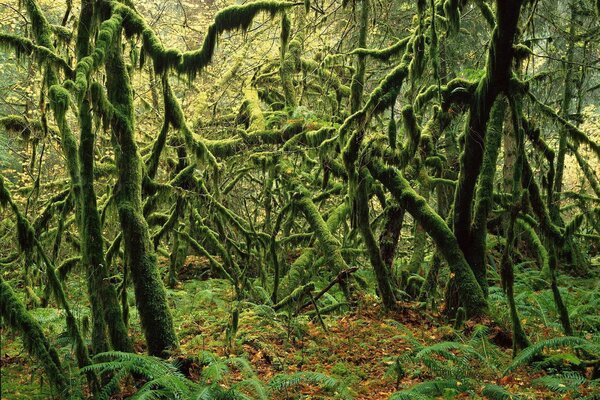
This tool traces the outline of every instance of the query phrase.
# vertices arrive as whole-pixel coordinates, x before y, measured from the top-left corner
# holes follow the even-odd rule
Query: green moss
[[[157,73],[172,69],[193,79],[212,59],[216,46],[218,36],[225,31],[238,30],[247,30],[256,16],[263,12],[269,13],[272,17],[290,7],[291,3],[264,0],[260,0],[242,5],[234,5],[224,8],[215,15],[214,22],[209,26],[201,48],[195,51],[181,52],[175,49],[165,49],[156,35],[139,14],[131,8],[116,2],[112,2],[113,14],[120,14],[124,20],[124,28],[127,35],[141,35],[143,39],[143,51],[153,59],[155,69]]]
[[[486,129],[493,104],[500,93],[504,90],[508,90],[511,76],[513,51],[513,40],[516,33],[520,14],[521,1],[512,0],[497,3],[497,23],[492,35],[492,42],[487,55],[485,75],[480,79],[471,100],[468,119],[465,125],[465,131],[463,151],[460,157],[460,171],[454,199],[454,213],[453,230],[459,242],[460,247],[465,254],[470,253],[470,231],[472,223],[473,205],[476,184],[481,171],[484,155]],[[458,17],[458,1],[447,0],[444,6],[451,25],[456,24],[451,20]]]
[[[482,0],[476,0],[475,2],[476,4],[479,8],[483,16],[488,24],[491,28],[494,28],[495,24],[495,16],[493,11],[490,6],[486,1]]]
[[[439,251],[447,261],[451,270],[454,275],[453,279],[459,289],[459,295],[469,318],[487,313],[487,304],[482,290],[458,245],[456,237],[444,221],[427,203],[421,196],[417,195],[406,180],[395,168],[384,166],[380,161],[370,160],[368,167],[372,175],[388,189],[402,207],[406,209],[433,239]]]
[[[361,108],[366,68],[366,56],[359,53],[356,60],[355,73],[353,74],[350,88],[351,92],[351,103],[350,105],[351,113],[355,113]],[[360,15],[358,29],[358,46],[361,48],[365,48],[367,43],[367,39],[370,7],[369,0],[362,0],[361,2]]]
[[[27,311],[25,307],[19,300],[9,285],[0,276],[0,314],[8,325],[22,335],[24,346],[29,353],[39,360],[43,367],[50,384],[61,398],[69,398],[69,381],[62,367],[57,353],[55,349],[46,338],[40,325]]]
[[[363,168],[359,172],[359,182],[355,198],[357,225],[363,239],[372,266],[377,280],[377,284],[378,292],[386,309],[396,309],[396,300],[390,278],[390,271],[385,265],[381,255],[380,250],[372,230],[369,215],[369,195],[367,186],[372,180],[367,170]]]
[[[14,51],[18,59],[32,56],[38,65],[49,65],[53,67],[62,69],[66,76],[70,77],[73,75],[73,71],[67,61],[58,55],[50,48],[38,45],[26,38],[17,35],[13,35],[4,33],[0,33],[0,48]]]
[[[118,182],[114,191],[115,201],[123,234],[125,251],[128,255],[129,265],[133,282],[137,306],[149,353],[153,355],[164,357],[178,345],[174,329],[172,316],[169,309],[164,286],[158,271],[157,260],[150,238],[148,226],[143,216],[142,199],[142,163],[134,135],[133,98],[131,84],[123,58],[120,35],[117,35],[114,43],[109,49],[106,59],[106,70],[111,79],[107,80],[107,89],[108,99],[113,107],[113,115],[111,119],[111,125],[113,133],[113,147],[115,151],[118,171]]]
[[[467,260],[471,266],[480,285],[487,295],[486,251],[487,223],[488,216],[493,207],[493,203],[494,183],[497,161],[500,149],[503,127],[503,123],[507,106],[505,98],[498,98],[492,108],[490,120],[488,124],[485,140],[485,149],[475,197],[475,207],[473,221],[470,231],[471,241],[470,251],[466,254]]]
[[[392,57],[400,53],[405,50],[407,45],[410,41],[411,37],[407,37],[397,41],[397,42],[390,46],[382,49],[357,48],[350,52],[351,55],[363,55],[368,56],[381,61],[388,61]]]
[[[556,121],[565,128],[564,133],[568,135],[568,138],[576,144],[584,144],[589,147],[591,151],[595,153],[597,157],[600,157],[600,145],[591,139],[590,139],[588,135],[571,123],[563,118],[550,107],[539,101],[532,92],[528,92],[528,96],[532,99],[542,112]]]
[[[534,228],[531,224],[531,222],[523,218],[518,218],[516,221],[519,226],[527,236],[530,242],[537,252],[538,258],[540,264],[540,268],[543,276],[549,276],[549,259],[548,252],[545,247],[542,243]]]

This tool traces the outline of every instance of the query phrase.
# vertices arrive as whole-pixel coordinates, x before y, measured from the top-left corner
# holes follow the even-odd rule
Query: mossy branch
[[[201,48],[194,51],[182,52],[176,49],[164,47],[154,32],[140,15],[134,10],[119,2],[112,2],[113,15],[120,14],[123,19],[126,35],[141,35],[143,39],[143,51],[153,59],[155,69],[157,74],[170,69],[194,79],[197,74],[211,62],[216,46],[218,36],[225,31],[238,30],[247,30],[256,16],[263,12],[269,13],[272,17],[295,5],[291,3],[266,0],[261,0],[241,5],[234,5],[224,8],[215,15],[214,21],[209,27]]]
[[[600,158],[600,145],[594,141],[585,133],[561,116],[550,107],[542,102],[532,93],[528,91],[528,95],[544,114],[545,114],[556,121],[565,128],[565,132],[569,135],[569,138],[576,144],[584,144],[587,146]]]
[[[32,41],[21,36],[3,33],[0,33],[0,47],[9,50],[14,50],[17,58],[21,58],[25,56],[29,56],[33,55],[39,64],[47,63],[55,67],[62,69],[67,77],[72,77],[74,72],[73,70],[66,60],[58,55],[52,50],[43,46],[37,45]]]
[[[388,61],[392,57],[398,54],[406,49],[406,47],[410,41],[411,37],[410,36],[399,40],[391,46],[384,48],[380,49],[358,48],[353,50],[348,54],[353,55],[362,55],[371,57],[380,61]]]

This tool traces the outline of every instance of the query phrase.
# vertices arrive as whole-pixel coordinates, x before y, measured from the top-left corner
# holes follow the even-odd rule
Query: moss
[[[589,147],[591,151],[595,153],[597,157],[600,157],[600,145],[594,141],[585,133],[557,113],[550,107],[541,102],[532,92],[528,92],[528,96],[532,99],[542,112],[556,121],[565,128],[564,132],[573,143],[578,144],[584,144]]]
[[[388,189],[402,207],[412,215],[432,238],[440,252],[448,262],[451,271],[454,275],[453,279],[458,287],[462,302],[469,318],[487,313],[487,304],[482,290],[458,245],[456,237],[441,217],[435,213],[423,198],[415,193],[406,179],[393,167],[386,167],[378,160],[370,160],[368,167],[372,175]]]
[[[475,2],[478,7],[480,10],[484,18],[490,27],[490,28],[494,28],[495,24],[495,16],[493,11],[490,6],[486,1],[482,0],[476,0]]]
[[[62,367],[57,353],[55,349],[46,338],[40,325],[27,311],[25,307],[19,300],[9,285],[0,276],[0,314],[5,322],[12,328],[19,332],[22,336],[25,349],[41,363],[51,386],[58,393],[60,398],[69,398],[69,381]]]
[[[123,58],[120,36],[118,34],[106,58],[106,72],[112,78],[107,81],[107,97],[114,109],[111,124],[114,139],[113,146],[115,151],[118,170],[118,182],[114,191],[115,201],[123,234],[125,252],[127,253],[133,281],[137,306],[149,353],[153,355],[164,357],[178,345],[174,329],[172,316],[168,306],[165,289],[158,271],[156,255],[151,244],[148,226],[143,216],[141,191],[142,183],[142,161],[135,141],[134,132],[133,101],[131,84]]]
[[[337,101],[339,101],[344,98],[350,96],[351,90],[349,87],[343,84],[337,73],[325,68],[318,62],[301,57],[300,60],[302,68],[306,71],[311,73],[315,73],[319,76],[323,83],[323,88],[329,89],[330,87],[335,89]]]
[[[517,26],[520,14],[521,2],[516,0],[497,2],[497,23],[492,35],[492,42],[487,55],[485,74],[479,81],[470,104],[468,120],[465,125],[465,140],[462,153],[460,157],[460,171],[454,199],[454,213],[453,230],[459,242],[460,248],[467,254],[470,250],[470,232],[472,221],[472,212],[476,183],[482,167],[486,129],[492,107],[498,95],[504,90],[508,89],[511,75],[513,51],[513,40],[517,30]],[[457,9],[456,2],[451,3],[447,0],[445,4],[445,10],[449,5],[452,19]]]
[[[390,271],[386,266],[381,256],[380,249],[371,228],[371,223],[369,217],[369,195],[367,186],[373,179],[368,174],[367,170],[363,168],[359,172],[359,183],[356,195],[357,219],[358,226],[377,280],[377,288],[386,309],[396,309],[396,300],[390,278]]]
[[[355,113],[361,108],[366,68],[366,64],[365,55],[357,54],[355,72],[352,77],[351,84],[351,103],[350,105],[351,113]],[[369,16],[370,7],[369,0],[362,0],[361,2],[360,15],[358,29],[358,46],[361,48],[366,48],[367,40]]]
[[[291,30],[291,23],[290,19],[285,11],[282,12],[281,22],[280,45],[280,52],[281,60],[283,60],[288,47]]]
[[[448,31],[455,34],[460,30],[460,0],[444,0],[443,7],[445,16],[448,26]]]
[[[285,102],[286,107],[292,109],[297,106],[297,102],[295,90],[293,82],[293,75],[295,71],[299,69],[300,65],[301,49],[301,42],[297,39],[295,39],[290,42],[286,51],[281,58],[280,69],[280,74]]]
[[[272,306],[274,310],[278,310],[291,304],[301,301],[304,297],[308,295],[313,291],[315,287],[314,283],[311,282],[305,285],[304,285],[297,288],[291,293],[276,304]]]
[[[32,139],[38,139],[42,137],[44,133],[44,128],[40,120],[30,120],[23,116],[19,115],[8,115],[0,118],[0,126],[10,132],[20,133],[23,139],[27,140]]]
[[[390,46],[382,49],[357,48],[350,52],[351,55],[363,55],[368,56],[381,61],[388,61],[392,57],[400,53],[405,50],[407,45],[410,41],[411,37],[407,37],[397,41],[397,42]]]
[[[418,33],[412,43],[413,48],[412,49],[413,57],[409,65],[409,75],[411,82],[413,82],[421,77],[423,73],[426,66],[425,47],[425,35],[422,33]]]
[[[575,146],[569,146],[570,151],[576,158],[577,162],[581,169],[584,175],[588,181],[596,197],[600,198],[600,184],[593,170],[590,166],[588,162],[583,158]]]
[[[418,274],[425,259],[425,253],[427,246],[427,238],[425,230],[416,222],[414,226],[413,248],[411,256],[406,269],[409,274]],[[430,186],[430,180],[425,169],[421,167],[418,172],[418,179],[419,185],[418,194],[423,197],[425,201],[429,201],[431,187]]]
[[[518,218],[516,221],[519,226],[527,236],[530,242],[537,252],[537,254],[540,265],[541,272],[543,276],[549,276],[549,259],[548,252],[545,247],[542,243],[534,228],[531,224],[531,222],[523,218]]]
[[[209,26],[201,48],[195,51],[181,52],[175,49],[165,49],[154,32],[137,12],[121,3],[112,2],[113,14],[120,14],[124,20],[123,26],[127,35],[141,35],[143,39],[143,51],[153,59],[155,69],[157,73],[172,69],[193,79],[212,59],[216,46],[218,36],[225,31],[236,30],[247,30],[256,16],[263,12],[269,13],[272,17],[290,7],[291,3],[264,0],[260,0],[242,5],[234,5],[224,8],[215,15],[214,22]]]
[[[481,171],[478,182],[476,192],[474,216],[470,234],[471,250],[466,254],[467,260],[471,266],[480,285],[487,296],[486,240],[487,234],[487,222],[488,216],[493,207],[494,182],[497,162],[499,154],[503,129],[503,123],[507,106],[505,98],[498,98],[492,108],[490,120],[488,124],[485,140],[485,147]]]
[[[67,61],[58,55],[50,48],[38,45],[26,38],[16,35],[0,33],[0,48],[14,51],[18,59],[33,56],[38,65],[49,65],[53,67],[62,69],[66,76],[70,78],[73,74],[73,71]]]

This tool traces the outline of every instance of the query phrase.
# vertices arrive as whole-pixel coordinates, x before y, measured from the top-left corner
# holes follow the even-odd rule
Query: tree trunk
[[[113,116],[111,121],[113,137],[113,146],[115,151],[118,171],[118,180],[114,193],[123,235],[125,250],[127,254],[136,297],[136,302],[147,344],[149,354],[161,357],[167,357],[169,352],[177,347],[177,340],[174,329],[172,317],[168,306],[165,289],[158,270],[157,259],[150,238],[148,225],[143,216],[142,205],[142,161],[134,137],[133,97],[129,76],[122,55],[121,34],[119,30],[106,58],[107,85],[108,98],[113,108]]]

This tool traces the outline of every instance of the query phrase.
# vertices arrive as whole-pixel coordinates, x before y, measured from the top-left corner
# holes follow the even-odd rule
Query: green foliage
[[[600,352],[600,346],[592,343],[583,338],[568,336],[563,337],[558,337],[538,342],[523,350],[504,371],[505,374],[529,363],[542,354],[547,349],[554,349],[566,347],[583,348],[596,353]]]
[[[503,387],[497,385],[491,384],[486,384],[482,392],[482,394],[487,398],[491,400],[518,400],[522,398],[517,395],[511,393]]]
[[[457,394],[461,392],[461,384],[459,381],[452,379],[435,379],[437,380],[426,381],[404,390],[396,392],[389,397],[389,400],[429,400],[437,398],[441,396]]]
[[[111,377],[97,396],[98,399],[107,399],[118,389],[120,384],[133,376],[137,380],[142,379],[143,383],[131,399],[163,398],[204,399],[268,399],[271,392],[287,391],[300,385],[309,384],[320,387],[324,390],[334,393],[341,398],[348,399],[349,395],[344,385],[335,379],[316,372],[301,372],[290,375],[281,374],[274,376],[266,386],[258,379],[247,360],[240,357],[222,358],[208,352],[202,352],[197,359],[203,367],[200,382],[194,382],[187,378],[180,372],[178,363],[173,363],[149,356],[118,352],[108,352],[95,355],[93,364],[82,369],[82,372],[93,371],[99,374],[110,374]],[[245,379],[226,386],[224,382],[232,367],[241,372]]]

